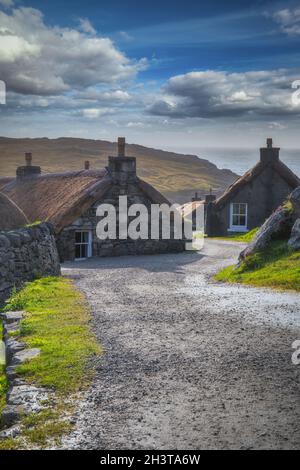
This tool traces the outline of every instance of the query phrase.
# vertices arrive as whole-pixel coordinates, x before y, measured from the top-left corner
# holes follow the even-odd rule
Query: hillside
[[[181,203],[188,201],[196,190],[203,196],[211,187],[219,195],[238,176],[229,170],[221,170],[207,160],[199,158],[193,155],[185,155],[154,149],[132,144],[127,144],[127,154],[137,158],[138,175],[151,184],[171,200]],[[8,176],[15,175],[16,167],[24,163],[24,152],[32,152],[34,165],[40,165],[45,172],[52,172],[81,169],[85,160],[89,160],[92,167],[100,168],[107,165],[107,155],[116,155],[116,144],[107,141],[69,138],[50,139],[46,138],[30,139],[17,139],[0,137],[0,176]]]

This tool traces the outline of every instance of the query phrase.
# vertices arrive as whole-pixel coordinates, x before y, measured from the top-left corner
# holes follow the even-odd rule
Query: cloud
[[[12,0],[0,0],[0,6],[3,6],[5,8],[11,8],[13,7],[15,2]]]
[[[288,9],[288,8],[276,11],[272,16],[275,22],[279,24],[281,31],[289,35],[300,35],[300,7],[293,9]]]
[[[57,27],[46,26],[42,13],[37,9],[20,7],[9,14],[0,11],[0,79],[6,82],[8,90],[21,94],[46,95],[62,94],[74,89],[78,90],[101,84],[111,84],[132,79],[142,69],[146,67],[146,60],[136,61],[129,60],[123,53],[119,51],[109,38],[97,35],[92,26],[87,20],[81,20],[80,30]]]
[[[209,71],[193,72],[172,77],[162,89],[160,96],[147,110],[152,114],[180,118],[213,118],[236,117],[245,117],[250,119],[261,118],[265,116],[279,116],[299,113],[300,110],[295,108],[292,104],[292,92],[291,85],[293,81],[300,73],[282,70],[273,71],[257,71],[233,73],[216,71]]]
[[[89,34],[95,35],[96,33],[96,31],[89,20],[86,18],[79,18],[79,29],[83,32]]]
[[[110,110],[106,108],[98,109],[90,108],[88,109],[84,109],[82,110],[82,114],[85,118],[92,119],[96,119],[110,112]]]

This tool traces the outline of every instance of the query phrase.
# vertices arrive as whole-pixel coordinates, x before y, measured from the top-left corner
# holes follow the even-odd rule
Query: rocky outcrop
[[[293,227],[291,232],[291,236],[288,242],[289,247],[294,250],[300,250],[300,218],[298,218],[295,223]]]
[[[300,186],[293,191],[290,197],[290,200],[293,207],[294,218],[296,219],[300,218]]]
[[[60,264],[52,225],[46,223],[42,223],[34,226],[11,231],[0,231],[0,305],[9,295],[14,287],[20,288],[24,282],[29,281],[41,276],[60,275]]]
[[[240,254],[239,263],[249,256],[257,252],[264,250],[272,240],[279,239],[284,239],[289,240],[288,243],[291,248],[296,250],[300,248],[300,186],[291,193],[290,200],[291,206],[287,205],[281,206],[269,217],[258,232],[254,239],[244,251]]]

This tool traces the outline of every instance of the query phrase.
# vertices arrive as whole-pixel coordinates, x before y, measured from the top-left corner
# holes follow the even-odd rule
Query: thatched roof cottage
[[[109,157],[108,167],[103,169],[90,169],[88,162],[85,162],[84,169],[80,171],[48,174],[42,174],[40,167],[32,165],[32,157],[30,153],[25,154],[26,164],[17,168],[16,178],[0,178],[0,193],[5,200],[10,201],[19,212],[18,218],[12,210],[10,220],[2,224],[2,210],[0,205],[0,229],[14,228],[23,224],[26,218],[26,223],[33,223],[37,221],[47,221],[52,223],[55,228],[59,253],[62,260],[83,259],[94,256],[111,256],[131,254],[141,254],[184,251],[184,242],[180,240],[171,239],[167,240],[160,238],[156,240],[110,240],[99,240],[96,234],[96,226],[100,219],[96,215],[96,211],[99,204],[113,204],[117,209],[120,195],[126,195],[128,199],[128,205],[135,203],[141,203],[149,207],[153,204],[170,204],[168,200],[150,185],[138,177],[136,171],[136,158],[125,156],[125,138],[119,138],[118,145],[118,157]],[[6,207],[6,213],[10,210]],[[19,215],[23,214],[24,219]]]
[[[273,147],[272,139],[268,138],[266,147],[260,149],[260,160],[252,169],[247,172],[230,186],[221,197],[207,204],[206,213],[206,233],[210,236],[224,236],[231,232],[246,232],[256,227],[261,226],[274,210],[286,200],[289,195],[296,187],[300,185],[300,180],[279,158],[280,149]]]

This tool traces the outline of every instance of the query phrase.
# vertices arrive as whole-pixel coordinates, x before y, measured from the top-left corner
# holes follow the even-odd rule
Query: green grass
[[[234,283],[243,283],[255,286],[264,286],[279,289],[300,291],[300,251],[292,252],[285,241],[273,241],[270,245],[264,252],[257,253],[247,258],[245,262],[238,268],[231,266],[218,273],[215,277],[216,280]]]
[[[8,384],[5,373],[5,365],[0,363],[0,417],[3,409],[4,409],[6,402],[5,398],[8,387]],[[1,320],[0,322],[0,339],[2,342],[3,334],[3,328]]]
[[[238,242],[249,243],[252,241],[259,229],[260,228],[255,228],[250,231],[245,233],[237,233],[229,232],[227,237],[211,237],[214,239],[228,240],[232,240]]]
[[[43,222],[39,220],[38,220],[36,221],[35,221],[31,223],[25,225],[24,227],[27,228],[31,228],[39,225]]]
[[[54,402],[49,403],[52,411],[47,410],[24,420],[22,438],[19,438],[19,445],[23,447],[22,440],[41,447],[45,446],[48,438],[56,440],[62,434],[68,430],[70,426],[64,415],[68,409],[69,397],[85,389],[90,382],[93,372],[86,364],[91,356],[101,354],[102,350],[96,341],[89,328],[90,313],[89,308],[84,298],[75,288],[69,279],[51,277],[40,279],[27,284],[21,291],[14,293],[5,307],[6,311],[24,310],[28,313],[22,321],[19,336],[21,341],[26,343],[29,348],[40,348],[41,353],[38,357],[19,366],[17,372],[19,376],[25,377],[27,381],[50,388],[56,392]],[[8,447],[12,444],[7,440]]]

